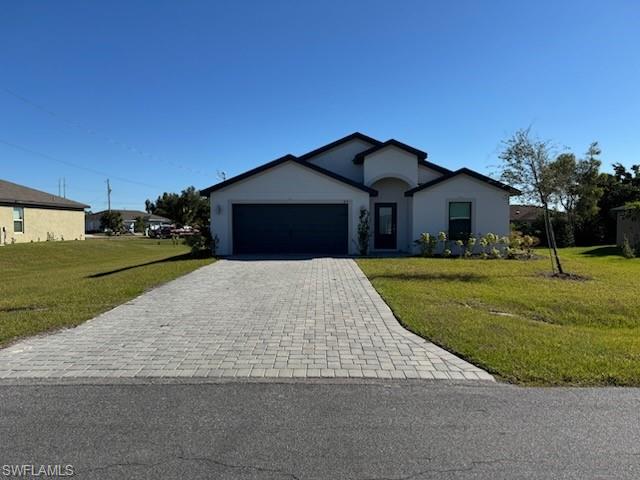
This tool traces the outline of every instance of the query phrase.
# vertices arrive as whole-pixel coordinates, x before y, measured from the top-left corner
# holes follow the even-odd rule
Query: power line
[[[195,174],[202,175],[209,175],[209,174],[193,168],[170,161],[164,160],[156,156],[138,148],[128,143],[120,141],[108,135],[86,126],[73,120],[68,119],[45,107],[5,87],[1,87],[3,91],[24,103],[53,117],[74,128],[81,130],[90,135],[102,138],[112,145],[116,145],[138,155],[146,158],[155,162],[159,161],[173,167],[188,171]]]
[[[108,173],[84,166],[39,152],[23,146],[19,145],[0,139],[0,143],[21,151],[47,159],[51,161],[57,162],[68,166],[86,171],[102,177],[109,177],[123,182],[155,189],[162,190],[162,187],[132,180],[125,178],[112,175]]]

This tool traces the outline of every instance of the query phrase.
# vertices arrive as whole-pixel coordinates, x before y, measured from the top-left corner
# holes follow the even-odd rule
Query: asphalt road
[[[18,386],[0,385],[0,466],[8,464],[72,464],[77,479],[170,479],[174,478],[255,479],[515,479],[541,479],[640,478],[640,389],[551,389],[523,388],[501,385],[451,385],[408,381],[393,383],[262,383]]]

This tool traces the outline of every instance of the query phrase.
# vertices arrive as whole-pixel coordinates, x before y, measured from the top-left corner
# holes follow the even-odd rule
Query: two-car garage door
[[[233,254],[346,254],[348,250],[348,206],[344,204],[233,204]]]

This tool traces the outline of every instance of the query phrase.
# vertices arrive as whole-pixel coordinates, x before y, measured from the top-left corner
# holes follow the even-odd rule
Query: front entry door
[[[397,229],[397,207],[396,203],[375,203],[375,216],[374,220],[375,224],[374,245],[374,249],[396,249],[397,247],[396,233]]]

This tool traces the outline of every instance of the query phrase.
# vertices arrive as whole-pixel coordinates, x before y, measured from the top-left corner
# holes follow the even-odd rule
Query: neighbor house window
[[[23,208],[19,207],[15,207],[13,210],[13,215],[14,233],[24,233],[24,213]]]
[[[452,240],[461,240],[465,241],[471,236],[471,202],[449,202],[449,238]]]

